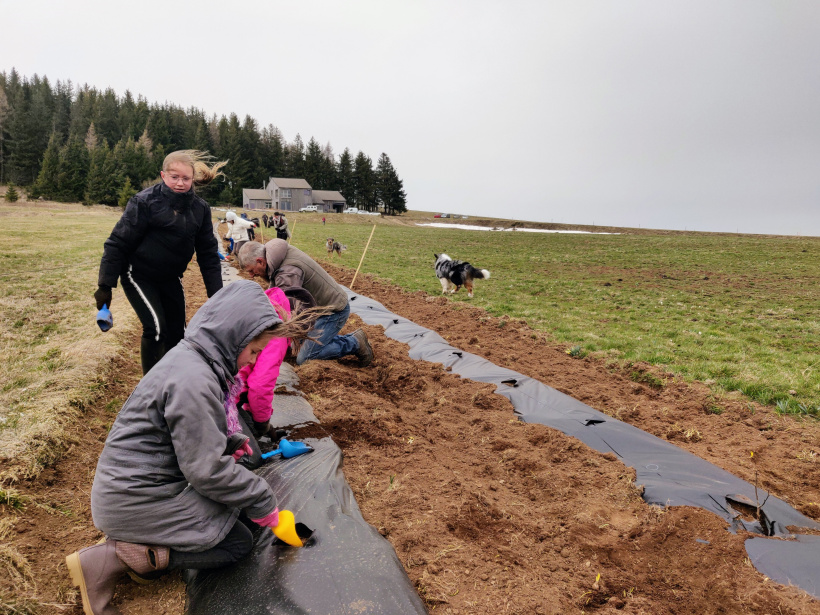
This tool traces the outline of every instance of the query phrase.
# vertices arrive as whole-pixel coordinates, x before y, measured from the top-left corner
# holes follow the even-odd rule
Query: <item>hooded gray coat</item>
[[[145,375],[120,411],[109,434],[97,466],[91,496],[93,523],[111,539],[167,546],[182,551],[203,551],[216,545],[229,533],[241,509],[251,518],[261,518],[272,512],[278,503],[266,481],[240,465],[227,453],[227,424],[223,402],[237,365],[238,355],[256,335],[280,321],[265,293],[257,283],[241,280],[224,287],[202,306],[189,324],[184,339]]]

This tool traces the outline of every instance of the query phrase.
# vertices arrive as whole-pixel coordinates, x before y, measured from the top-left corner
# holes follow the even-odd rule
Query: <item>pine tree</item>
[[[68,138],[70,129],[71,115],[71,110],[73,102],[73,86],[71,81],[63,82],[57,80],[54,97],[54,114],[52,123],[54,132],[56,132],[62,143]]]
[[[30,194],[31,198],[36,199],[42,196],[47,199],[52,200],[57,198],[58,190],[58,182],[57,178],[59,170],[60,160],[60,148],[59,138],[56,133],[52,133],[49,143],[45,152],[38,176],[31,189]]]
[[[6,145],[8,156],[5,162],[7,177],[18,184],[28,185],[35,181],[38,174],[39,163],[44,151],[40,146],[39,141],[41,126],[34,123],[39,114],[35,113],[35,105],[32,99],[32,89],[28,81],[23,80],[19,89],[10,100],[11,111],[7,126],[8,136],[6,140]],[[50,121],[46,126],[46,131],[50,126]]]
[[[118,203],[120,207],[124,209],[131,198],[136,194],[136,190],[132,187],[130,179],[126,177],[125,182],[119,192],[118,199]]]
[[[156,165],[153,159],[151,151],[152,147],[152,143],[145,130],[137,143],[135,145],[135,163],[137,166],[137,174],[140,179],[139,186],[147,187],[145,186],[154,182],[158,177],[158,173],[155,169]]]
[[[320,179],[316,189],[333,190],[338,190],[338,178],[336,170],[335,160],[332,145],[328,142],[322,150],[322,157],[320,165]]]
[[[94,118],[94,108],[96,99],[98,95],[97,91],[85,84],[82,88],[78,89],[77,94],[71,109],[69,129],[69,134],[83,138],[86,134]]]
[[[7,142],[6,138],[7,130],[6,131],[7,122],[11,109],[8,101],[8,97],[5,91],[5,84],[0,84],[0,184],[5,180],[5,163]]]
[[[118,204],[120,186],[124,183],[124,178],[117,167],[107,143],[103,140],[103,143],[93,150],[88,174],[84,201],[87,205],[102,204],[113,206]]]
[[[271,124],[263,130],[260,142],[260,164],[264,172],[264,180],[267,184],[268,178],[282,176],[284,165],[284,140],[280,130],[275,126]]]
[[[119,123],[119,102],[113,89],[107,88],[103,94],[98,96],[95,102],[93,113],[93,119],[98,135],[103,138],[112,146],[122,138],[122,134]]]
[[[354,202],[356,207],[368,211],[377,211],[377,206],[375,188],[375,177],[372,165],[372,160],[360,151],[355,158],[353,168],[353,184]]]
[[[294,142],[285,146],[285,153],[284,176],[294,178],[304,178],[305,172],[305,148],[301,136],[297,133]]]
[[[383,207],[385,214],[392,215],[396,215],[400,213],[406,212],[406,196],[403,186],[403,182],[399,177],[388,156],[384,153],[382,153],[377,166],[375,177],[376,193],[376,197]]]
[[[5,200],[8,202],[15,202],[19,200],[19,196],[13,183],[9,183],[5,196]]]
[[[71,136],[65,146],[61,149],[57,175],[57,189],[56,200],[67,202],[79,202],[83,200],[86,186],[89,163],[89,157],[88,152],[82,139],[76,136]]]
[[[340,156],[336,171],[337,182],[336,187],[350,204],[354,203],[353,164],[352,156],[348,148],[346,148]]]
[[[305,157],[304,172],[304,178],[313,188],[321,189],[324,185],[322,179],[322,163],[323,155],[320,147],[317,141],[312,136],[308,143]]]
[[[99,143],[99,139],[97,135],[95,127],[93,121],[88,128],[84,142],[87,149],[91,152],[97,147]]]

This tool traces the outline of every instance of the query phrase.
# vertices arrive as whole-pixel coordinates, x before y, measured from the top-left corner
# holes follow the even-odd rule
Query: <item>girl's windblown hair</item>
[[[178,150],[167,155],[163,162],[162,170],[167,172],[171,164],[180,163],[190,166],[193,170],[193,182],[195,186],[207,185],[217,177],[225,175],[220,171],[229,161],[223,161],[211,163],[213,157],[206,152],[195,150]]]
[[[333,313],[333,309],[328,307],[315,307],[305,309],[294,315],[289,315],[279,308],[276,309],[278,315],[282,318],[282,322],[275,325],[267,329],[255,337],[253,341],[262,340],[268,341],[274,338],[286,338],[299,341],[306,339],[314,339],[307,336],[317,319],[322,316]]]

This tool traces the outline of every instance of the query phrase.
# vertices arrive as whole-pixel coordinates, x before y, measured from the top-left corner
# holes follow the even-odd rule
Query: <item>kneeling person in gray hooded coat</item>
[[[74,583],[79,586],[86,615],[118,612],[110,604],[117,579],[123,572],[144,576],[156,576],[165,570],[218,568],[236,562],[252,551],[252,523],[273,528],[278,524],[278,502],[267,482],[236,462],[250,450],[246,438],[239,429],[235,404],[226,403],[236,374],[244,365],[252,365],[265,345],[275,337],[303,338],[312,321],[307,318],[283,322],[258,284],[242,280],[223,288],[201,307],[188,326],[184,338],[145,375],[118,414],[98,462],[91,495],[91,508],[95,526],[106,534],[107,540],[68,556],[67,563]]]

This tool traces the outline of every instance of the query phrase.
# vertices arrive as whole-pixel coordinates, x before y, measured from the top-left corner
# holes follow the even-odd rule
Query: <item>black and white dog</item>
[[[442,286],[442,292],[452,294],[458,291],[461,286],[465,287],[468,293],[468,297],[473,297],[473,279],[490,279],[490,272],[485,269],[477,269],[467,262],[454,260],[446,254],[434,254],[436,259],[435,264],[435,268],[436,274],[440,281]]]

